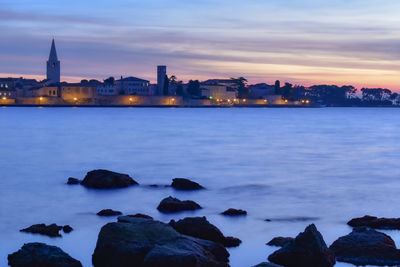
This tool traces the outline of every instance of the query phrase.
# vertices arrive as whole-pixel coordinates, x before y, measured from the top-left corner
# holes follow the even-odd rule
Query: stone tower
[[[157,90],[156,95],[163,95],[163,92],[165,80],[167,73],[167,67],[165,66],[157,66]]]
[[[60,62],[58,59],[55,45],[54,38],[52,41],[51,49],[48,61],[47,62],[47,79],[51,81],[53,83],[59,83],[60,81]]]

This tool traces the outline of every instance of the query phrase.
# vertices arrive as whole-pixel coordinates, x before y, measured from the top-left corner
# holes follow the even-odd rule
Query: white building
[[[147,80],[142,79],[134,77],[130,77],[124,78],[120,77],[122,78],[120,80],[116,80],[115,83],[117,94],[126,95],[149,95],[151,94],[150,89],[150,82]]]
[[[228,100],[232,101],[237,98],[237,91],[239,87],[236,80],[224,79],[211,79],[200,83],[201,97],[205,97],[219,101],[226,101]]]

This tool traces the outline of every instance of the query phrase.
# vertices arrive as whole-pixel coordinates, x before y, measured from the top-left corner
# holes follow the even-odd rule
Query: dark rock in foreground
[[[383,233],[364,227],[354,229],[349,235],[341,237],[333,243],[330,247],[334,252],[338,261],[350,263],[357,265],[372,265],[385,266],[400,265],[400,253],[391,237]]]
[[[171,186],[176,189],[181,190],[197,190],[204,189],[204,187],[197,183],[188,179],[184,178],[174,178],[172,183]]]
[[[128,175],[110,171],[106,170],[94,170],[87,173],[87,174],[81,183],[83,185],[90,188],[104,189],[111,188],[121,188],[126,187],[139,184]]]
[[[170,225],[157,221],[153,220],[123,216],[118,218],[119,222],[111,223],[104,225],[99,234],[95,250],[92,259],[94,267],[112,267],[150,266],[199,267],[228,267],[228,260],[229,254],[224,247],[220,244],[183,235],[174,230]]]
[[[67,184],[71,185],[80,184],[81,182],[79,179],[71,177],[69,177],[67,183]]]
[[[232,237],[225,237],[221,231],[207,220],[206,217],[190,217],[192,218],[187,218],[177,221],[171,220],[169,224],[177,231],[182,234],[219,243],[227,247],[232,247],[237,246],[241,243],[240,239]]]
[[[64,225],[62,229],[64,233],[69,233],[73,231],[73,228],[71,226],[67,225]]]
[[[245,210],[229,208],[229,209],[221,213],[223,215],[232,216],[236,216],[247,215],[247,212]]]
[[[16,252],[12,254],[8,255],[8,264],[12,267],[82,267],[82,264],[78,260],[74,259],[66,253],[59,248],[54,246],[50,246],[42,243],[27,243],[29,244],[24,244],[22,248]]]
[[[366,216],[359,218],[355,218],[349,221],[347,224],[353,227],[367,226],[368,227],[379,229],[395,229],[399,230],[400,228],[400,218],[380,218],[366,215]]]
[[[126,215],[129,217],[136,218],[140,218],[149,219],[153,220],[153,217],[150,216],[145,214],[138,213],[134,215]]]
[[[63,229],[63,226],[59,226],[55,224],[48,225],[42,224],[36,224],[24,229],[19,230],[22,232],[26,232],[30,233],[46,235],[52,237],[61,237],[61,234],[58,232]]]
[[[105,209],[101,210],[101,211],[97,213],[97,215],[102,216],[113,216],[122,215],[122,212],[118,211],[115,211],[111,209]]]
[[[314,224],[312,224],[306,228],[304,232],[300,233],[294,240],[287,244],[282,248],[276,251],[267,258],[271,262],[288,267],[301,267],[305,266],[322,267],[330,267],[335,265],[335,257],[333,252],[327,248],[322,236],[318,231]]]
[[[176,212],[186,210],[192,210],[201,209],[200,205],[193,201],[189,200],[182,201],[176,198],[174,198],[170,196],[162,200],[157,208],[159,211],[164,212]]]
[[[258,264],[252,267],[283,267],[283,266],[267,262],[263,262],[263,263]]]
[[[267,245],[271,246],[282,247],[294,240],[294,238],[288,237],[276,237],[267,243]]]

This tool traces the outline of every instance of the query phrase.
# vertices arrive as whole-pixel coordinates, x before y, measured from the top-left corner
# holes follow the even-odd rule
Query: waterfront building
[[[167,67],[162,65],[161,66],[157,66],[157,88],[156,95],[164,95],[164,87],[166,83],[167,75]]]
[[[32,91],[32,95],[30,96],[37,97],[59,97],[60,93],[59,92],[59,87],[57,86],[45,86],[40,88],[34,89]]]
[[[101,83],[97,88],[97,95],[106,95],[104,96],[111,95],[118,95],[118,92],[115,84],[105,83]]]
[[[275,86],[273,85],[269,85],[265,83],[259,83],[261,84],[250,85],[248,86],[249,92],[249,98],[258,99],[264,99],[268,96],[274,95],[275,93]]]
[[[55,44],[55,42],[53,38],[51,48],[48,61],[47,62],[47,73],[46,71],[47,76],[47,80],[48,80],[52,83],[59,83],[60,81],[60,62],[58,59]]]
[[[231,79],[211,79],[200,83],[200,89],[202,98],[203,97],[209,98],[218,101],[234,101],[237,97],[237,92],[239,88],[239,84],[238,84],[237,80]]]
[[[60,97],[64,100],[68,101],[81,102],[79,103],[92,102],[96,98],[97,94],[97,84],[89,83],[62,83],[60,87]]]
[[[121,79],[115,81],[115,86],[118,93],[116,94],[125,95],[150,95],[150,82],[147,80],[142,79],[134,77],[129,77],[125,78],[121,77]]]

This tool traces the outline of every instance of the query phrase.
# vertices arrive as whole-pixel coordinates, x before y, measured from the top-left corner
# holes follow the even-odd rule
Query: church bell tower
[[[48,61],[47,62],[47,79],[49,80],[53,83],[59,83],[60,81],[60,62],[58,59],[55,44],[54,38],[52,41],[51,49]]]

